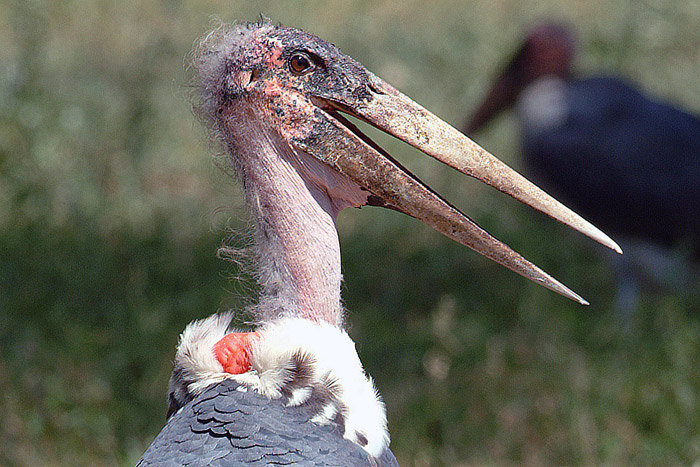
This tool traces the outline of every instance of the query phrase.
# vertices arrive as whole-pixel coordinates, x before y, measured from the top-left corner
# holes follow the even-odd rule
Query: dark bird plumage
[[[565,91],[567,106],[567,120],[560,126],[537,130],[526,130],[523,136],[523,149],[535,177],[567,199],[582,213],[610,231],[629,237],[649,240],[669,247],[683,240],[700,235],[700,119],[666,103],[651,99],[630,84],[618,78],[601,76],[568,81]]]
[[[358,445],[343,437],[343,430],[338,424],[316,425],[310,421],[316,414],[314,408],[309,406],[289,407],[280,399],[272,399],[252,391],[241,392],[242,385],[233,380],[225,380],[211,386],[203,393],[174,414],[143,456],[136,466],[220,466],[249,465],[253,466],[280,465],[318,466],[326,465],[347,466],[394,466],[398,465],[391,451],[387,450],[378,458],[374,458]]]

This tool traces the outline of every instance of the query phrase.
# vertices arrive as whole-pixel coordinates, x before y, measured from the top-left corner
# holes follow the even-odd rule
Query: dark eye
[[[311,71],[314,67],[314,64],[312,60],[309,55],[303,52],[295,52],[290,58],[289,62],[290,70],[296,74],[300,74]]]

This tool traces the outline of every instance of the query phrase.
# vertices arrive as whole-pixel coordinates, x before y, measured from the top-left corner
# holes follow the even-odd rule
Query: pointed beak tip
[[[566,286],[558,281],[547,274],[543,273],[545,276],[545,281],[541,282],[537,279],[536,282],[540,282],[543,286],[559,294],[564,297],[574,301],[582,305],[587,306],[591,304],[582,297]]]
[[[587,300],[582,297],[571,290],[567,288],[565,292],[567,293],[560,293],[567,298],[568,298],[584,306],[588,306],[591,304]]]
[[[587,306],[591,304],[590,303],[582,297],[571,290],[567,288],[565,294],[561,294],[566,297],[571,299],[577,302],[581,305]]]
[[[591,237],[595,240],[619,254],[623,254],[621,247],[613,240],[607,235],[602,232],[603,231],[598,230],[596,235]]]
[[[600,244],[614,251],[619,254],[623,254],[621,247],[609,236],[592,224],[579,216],[571,211],[575,217],[574,222],[570,223],[564,221],[563,223],[571,227]]]

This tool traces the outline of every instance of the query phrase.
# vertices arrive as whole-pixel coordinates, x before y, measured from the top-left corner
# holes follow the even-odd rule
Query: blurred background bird
[[[609,74],[603,74],[580,78],[574,71],[576,40],[573,29],[563,23],[543,22],[532,28],[465,125],[465,132],[472,135],[504,110],[515,109],[519,125],[522,151],[531,176],[604,229],[619,236],[626,254],[612,260],[617,264],[618,280],[617,306],[627,319],[637,305],[639,284],[645,279],[652,279],[655,284],[669,286],[679,294],[690,281],[690,265],[681,261],[682,255],[697,254],[700,240],[700,119],[678,107],[649,96],[625,78]]]

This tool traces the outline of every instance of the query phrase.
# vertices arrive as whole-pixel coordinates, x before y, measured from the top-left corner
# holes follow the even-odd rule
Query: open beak
[[[585,300],[488,233],[404,168],[338,112],[341,111],[356,117],[398,138],[425,153],[465,174],[478,179],[621,253],[620,247],[605,234],[540,189],[451,126],[375,76],[370,75],[372,96],[349,103],[346,97],[341,102],[323,98],[317,108],[314,134],[294,141],[305,152],[327,163],[381,200],[373,203],[387,206],[419,219],[439,232],[529,279],[582,304],[588,304]]]

